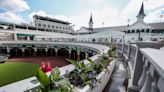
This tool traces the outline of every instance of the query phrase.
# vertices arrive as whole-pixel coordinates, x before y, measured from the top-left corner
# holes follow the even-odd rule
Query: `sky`
[[[20,24],[21,23],[25,23],[30,24],[33,20],[32,21],[32,16],[36,14],[43,16],[46,16],[58,19],[72,23],[71,25],[73,25],[75,30],[79,29],[82,26],[88,27],[88,24],[91,13],[92,15],[94,24],[94,28],[101,27],[118,26],[131,24],[135,22],[136,20],[136,16],[138,13],[140,9],[142,2],[144,2],[144,7],[146,16],[145,18],[145,22],[149,23],[158,22],[164,21],[164,0],[0,0],[0,21],[2,21]]]

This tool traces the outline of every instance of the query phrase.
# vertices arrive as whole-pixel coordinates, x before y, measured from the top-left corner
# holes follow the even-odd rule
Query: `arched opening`
[[[143,33],[146,31],[143,29],[140,31]]]
[[[88,57],[92,57],[93,55],[93,53],[89,53],[88,56]]]
[[[18,47],[17,52],[17,56],[23,56],[22,49],[19,49]]]
[[[4,48],[2,49],[2,53],[7,54],[7,50],[8,49]]]
[[[139,33],[140,31],[141,30],[137,30],[136,33]]]
[[[77,51],[76,50],[72,50],[71,53],[71,59],[77,60]]]
[[[34,54],[34,49],[30,48],[26,48],[24,51],[24,55],[27,56],[33,56]]]
[[[95,39],[92,39],[92,42],[95,42]]]
[[[51,48],[49,48],[47,54],[49,56],[55,56],[55,49]]]
[[[149,33],[149,29],[148,30],[147,28],[146,33]]]
[[[131,33],[135,33],[135,30],[132,30]]]
[[[13,49],[10,49],[10,56],[12,57],[17,56],[17,53],[15,48],[11,48]]]
[[[41,48],[37,49],[37,56],[46,56],[46,52],[44,48]]]
[[[80,52],[80,60],[86,59],[85,58],[85,52]]]
[[[58,50],[57,55],[60,56],[69,57],[69,51],[67,49],[63,48],[59,49]]]

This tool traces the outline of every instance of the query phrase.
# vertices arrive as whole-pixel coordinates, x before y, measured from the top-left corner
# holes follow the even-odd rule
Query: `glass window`
[[[52,25],[52,28],[54,28],[54,25]]]

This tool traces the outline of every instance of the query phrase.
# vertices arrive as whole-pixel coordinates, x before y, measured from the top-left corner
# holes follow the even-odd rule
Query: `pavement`
[[[127,76],[127,71],[122,61],[118,59],[116,66],[111,78],[108,83],[106,87],[103,92],[126,92],[125,87],[123,84],[125,79]]]

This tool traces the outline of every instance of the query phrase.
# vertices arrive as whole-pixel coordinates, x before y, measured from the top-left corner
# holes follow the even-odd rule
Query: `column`
[[[27,41],[30,41],[30,36],[27,36]]]
[[[154,67],[150,67],[150,69],[149,67],[146,73],[146,77],[145,82],[141,90],[139,91],[142,92],[151,92],[151,85],[153,81],[153,79],[151,75],[151,70],[154,70],[152,68]]]
[[[59,49],[55,48],[55,56],[59,56],[57,54],[58,50]]]
[[[25,49],[24,48],[20,48],[22,49],[22,56],[25,56]]]
[[[146,65],[143,65],[143,71],[139,81],[138,84],[139,89],[141,89],[144,84],[146,76]]]
[[[77,51],[77,60],[80,61],[80,51]]]
[[[17,41],[17,35],[18,34],[14,33],[14,40]]]
[[[10,54],[10,49],[11,48],[7,47],[7,53]]]
[[[34,56],[37,56],[37,48],[34,48]]]
[[[85,53],[85,58],[88,58],[88,54],[89,55],[86,51]]]
[[[69,58],[71,58],[71,50],[69,48]]]
[[[45,48],[46,57],[48,54],[47,51],[48,53],[48,48]]]
[[[158,73],[155,71],[154,72],[153,80],[154,80],[151,85],[152,86],[151,91],[152,92],[159,92],[159,90],[157,84],[159,77]]]

